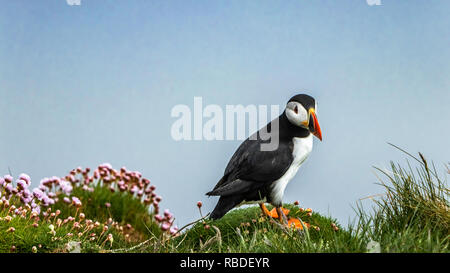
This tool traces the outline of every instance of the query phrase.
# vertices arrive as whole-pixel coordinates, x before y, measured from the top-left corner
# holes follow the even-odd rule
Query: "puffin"
[[[313,135],[322,141],[322,135],[317,116],[317,104],[314,98],[306,94],[299,94],[292,97],[288,102],[282,114],[243,142],[235,152],[226,167],[223,176],[212,190],[206,193],[207,196],[220,196],[217,204],[209,216],[213,220],[219,219],[232,209],[243,204],[258,203],[264,215],[274,217],[287,224],[286,214],[290,212],[282,207],[282,200],[286,186],[294,177],[312,151],[313,145]],[[277,136],[278,144],[274,149],[263,149],[262,145],[271,142],[267,137],[267,132],[272,136]],[[269,202],[274,208],[270,213],[264,204]]]

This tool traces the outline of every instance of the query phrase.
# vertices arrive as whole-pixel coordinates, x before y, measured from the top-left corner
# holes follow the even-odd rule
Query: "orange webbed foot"
[[[273,208],[270,212],[270,216],[274,218],[277,218],[278,220],[279,216],[277,212],[276,208]],[[286,208],[281,207],[282,212],[287,216],[290,212],[290,210],[288,209],[284,209]]]
[[[260,207],[264,215],[269,216],[273,218],[274,218],[278,219],[279,217],[278,213],[276,208],[273,208],[270,212],[263,203],[260,203]],[[288,215],[290,211],[291,210],[287,209],[281,207],[282,212],[286,215]]]
[[[301,221],[297,218],[290,218],[288,221],[288,227],[294,228],[298,230],[298,229],[303,230],[303,224],[305,227],[309,229],[310,228],[310,224],[305,222],[304,221],[302,226],[302,224]]]

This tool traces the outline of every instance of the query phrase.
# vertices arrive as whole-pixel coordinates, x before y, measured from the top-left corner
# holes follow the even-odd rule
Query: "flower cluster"
[[[91,171],[90,168],[83,169],[81,166],[71,171],[72,172],[61,180],[70,182],[70,184],[65,187],[65,194],[70,193],[71,187],[76,186],[81,188],[86,191],[92,192],[96,183],[100,183],[104,187],[108,187],[111,192],[121,192],[130,194],[141,201],[147,206],[153,206],[153,213],[158,214],[160,209],[158,204],[162,201],[162,197],[157,195],[155,192],[156,187],[154,185],[150,185],[150,180],[146,178],[143,178],[141,173],[136,171],[130,171],[123,167],[119,170],[114,169],[109,163],[100,164],[90,175]],[[74,200],[65,199],[66,203]]]
[[[168,232],[172,235],[176,235],[178,232],[178,227],[174,225],[174,220],[175,220],[173,215],[167,208],[164,212],[163,216],[157,214],[154,216],[155,220],[159,223],[163,232]]]
[[[14,217],[20,217],[29,222],[31,228],[37,228],[43,225],[47,229],[52,241],[65,241],[69,240],[86,241],[94,241],[103,246],[109,242],[111,248],[113,241],[113,234],[110,232],[113,230],[122,235],[127,240],[130,232],[133,228],[130,224],[122,225],[110,218],[103,223],[89,219],[82,213],[74,216],[61,217],[61,211],[57,210],[53,211],[51,206],[44,211],[40,215],[32,210],[30,206],[21,206],[17,208],[13,205],[2,204],[0,207],[0,212],[6,212],[5,216],[0,217],[0,222],[10,223]],[[38,248],[42,248],[41,243],[37,246],[33,246],[31,250],[34,253],[38,252]],[[12,225],[5,231],[8,233],[14,233],[16,230]],[[15,252],[16,246],[12,245],[10,250]]]
[[[7,208],[11,205],[15,204],[31,210],[33,214],[39,215],[41,212],[41,207],[48,207],[58,201],[57,194],[51,190],[54,183],[56,186],[56,190],[61,181],[58,177],[54,177],[50,179],[42,180],[40,185],[35,188],[31,189],[31,178],[26,174],[21,174],[15,182],[14,184],[12,175],[5,175],[4,177],[0,177],[0,204]]]
[[[107,230],[113,227],[124,234],[126,240],[132,232],[133,228],[129,223],[123,226],[111,219],[106,223],[100,223],[87,219],[83,212],[83,199],[73,195],[74,189],[93,192],[97,186],[104,187],[111,191],[130,195],[138,200],[153,214],[157,224],[163,232],[174,235],[179,229],[173,224],[174,220],[173,214],[165,210],[163,216],[159,216],[161,197],[155,193],[156,187],[150,184],[150,180],[143,177],[138,171],[130,171],[123,167],[119,170],[113,169],[110,163],[105,163],[98,166],[93,172],[88,168],[79,167],[73,170],[65,177],[52,177],[42,179],[37,187],[31,188],[31,178],[26,174],[20,174],[16,181],[10,174],[0,178],[0,221],[10,222],[15,217],[32,220],[32,227],[37,227],[43,224],[50,224],[50,232],[57,240],[56,229],[66,225],[71,225],[71,232],[64,235],[68,237],[89,235],[89,240],[96,240],[105,235],[112,245],[112,234],[106,236]],[[60,218],[61,211],[52,209],[56,203],[75,208],[75,215],[64,218]],[[15,228],[11,226],[6,232],[15,233]],[[106,210],[111,207],[111,203],[107,202],[105,206]],[[101,231],[94,232],[99,227]]]
[[[90,191],[94,190],[93,185],[98,181],[103,187],[108,187],[111,192],[117,192],[128,193],[141,201],[144,205],[153,207],[154,218],[159,225],[162,231],[173,235],[177,233],[178,229],[173,223],[174,219],[173,215],[166,209],[163,216],[159,215],[160,209],[160,203],[163,198],[155,193],[156,187],[150,183],[149,179],[143,177],[141,173],[136,171],[130,171],[125,167],[123,167],[119,170],[113,169],[110,163],[105,163],[98,166],[98,168],[94,170],[92,175],[90,175],[90,168],[83,169],[80,167],[71,171],[69,175],[64,178],[65,180],[69,181],[74,185],[81,186],[83,190]],[[106,207],[111,206],[110,202],[105,204]]]

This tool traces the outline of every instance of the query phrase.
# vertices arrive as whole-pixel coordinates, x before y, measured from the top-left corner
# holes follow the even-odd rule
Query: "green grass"
[[[285,208],[291,209],[289,216],[298,217],[303,221],[311,224],[311,228],[303,231],[282,228],[278,223],[273,223],[268,217],[263,217],[259,207],[253,207],[233,210],[221,219],[216,221],[209,220],[204,223],[198,223],[187,232],[175,240],[167,250],[181,252],[249,252],[253,253],[264,252],[282,253],[303,252],[359,252],[364,251],[364,240],[352,232],[339,226],[334,219],[322,216],[316,212],[308,217],[306,212],[300,212],[297,206],[286,204]],[[181,243],[177,249],[172,247]],[[209,229],[205,229],[205,225],[210,225]],[[333,223],[338,229],[334,230]]]
[[[73,194],[81,199],[83,204],[79,211],[84,213],[86,217],[100,222],[104,222],[111,218],[123,225],[129,224],[136,230],[136,234],[140,234],[141,239],[147,239],[152,234],[159,234],[160,230],[158,226],[152,220],[153,215],[144,204],[127,192],[123,192],[117,191],[113,193],[106,187],[103,187],[100,183],[95,186],[94,192],[85,191],[80,188],[74,188]],[[76,208],[66,206],[63,202],[58,202],[54,207],[54,209],[60,209],[62,216],[67,217],[75,214]],[[110,208],[106,207],[106,203],[110,203]]]
[[[157,252],[161,253],[222,252],[278,253],[369,252],[449,252],[450,229],[449,192],[446,180],[441,178],[434,165],[429,163],[420,153],[418,159],[408,154],[412,159],[414,164],[408,162],[406,168],[392,162],[389,170],[377,168],[381,187],[386,191],[383,195],[373,200],[372,210],[363,209],[361,203],[356,203],[357,218],[346,227],[341,226],[335,219],[321,215],[313,211],[311,215],[293,204],[285,204],[291,211],[289,216],[298,218],[312,226],[308,229],[300,230],[288,229],[261,214],[259,207],[249,207],[232,210],[221,219],[214,221],[207,219],[201,220],[184,230],[176,237],[163,233],[152,219],[153,215],[144,204],[128,193],[117,192],[113,193],[98,183],[92,193],[75,187],[73,193],[82,200],[83,206],[79,208],[65,205],[60,201],[53,206],[52,211],[61,210],[60,219],[85,213],[86,219],[100,222],[99,226],[80,236],[67,237],[67,232],[75,233],[72,223],[59,226],[54,234],[50,233],[49,224],[56,225],[56,219],[42,219],[37,227],[33,227],[30,219],[18,217],[6,220],[6,210],[0,206],[0,252],[11,252],[11,246],[15,246],[15,252],[32,252],[33,246],[37,247],[38,252],[67,252],[67,244],[71,241],[80,242],[81,252]],[[114,242],[106,241],[106,233],[100,236],[102,228],[106,225],[110,226],[108,232],[114,236]],[[125,237],[127,233],[118,228],[131,224],[133,228],[133,236]],[[88,235],[94,231],[98,236],[92,241]],[[116,224],[107,223],[110,217]],[[14,233],[7,230],[11,227],[15,227]],[[111,203],[110,208],[105,207],[105,203]]]
[[[67,243],[72,241],[81,243],[82,252],[99,252],[104,250],[127,246],[129,247],[134,244],[126,241],[122,233],[114,229],[108,230],[113,236],[114,240],[112,245],[106,239],[106,234],[97,237],[95,241],[89,240],[91,232],[101,233],[102,226],[92,229],[80,236],[76,235],[76,231],[71,224],[68,224],[57,227],[56,221],[52,220],[46,221],[41,221],[37,227],[33,227],[33,221],[19,217],[15,217],[9,222],[2,220],[0,222],[0,253],[11,252],[28,253],[33,251],[34,246],[38,252],[68,252],[72,250],[67,248]],[[53,225],[55,233],[51,233],[50,225]],[[15,231],[11,232],[7,231],[10,227],[14,227]],[[70,233],[74,233],[72,237],[67,236]],[[11,250],[13,246],[16,250]]]
[[[398,164],[391,162],[391,170],[376,169],[385,177],[380,179],[380,185],[385,188],[386,193],[382,198],[375,200],[376,207],[372,213],[368,213],[359,207],[358,212],[359,225],[367,229],[367,237],[380,243],[382,251],[387,252],[448,252],[448,248],[450,236],[450,222],[449,191],[446,181],[441,179],[434,165],[430,165],[421,153],[418,158],[408,154],[418,165],[414,169],[408,161],[408,167],[404,168]],[[447,165],[447,172],[450,172]]]

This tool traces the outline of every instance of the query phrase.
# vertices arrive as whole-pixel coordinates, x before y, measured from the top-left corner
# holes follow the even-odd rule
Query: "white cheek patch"
[[[306,126],[303,124],[308,123],[308,113],[304,107],[299,103],[295,102],[289,102],[286,109],[286,115],[289,121],[293,124],[297,126],[302,126],[302,127]],[[293,110],[296,106],[297,108],[297,113]]]

